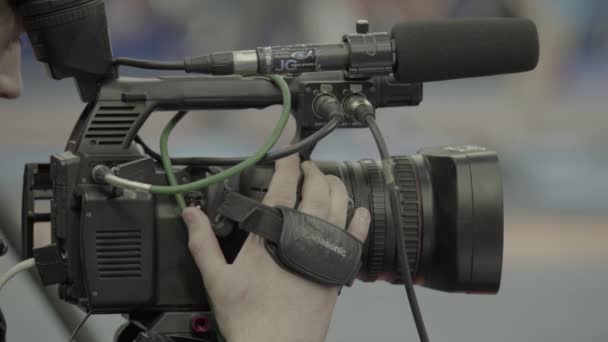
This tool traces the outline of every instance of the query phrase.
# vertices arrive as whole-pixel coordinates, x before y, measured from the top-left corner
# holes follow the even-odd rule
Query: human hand
[[[182,213],[189,230],[189,247],[202,274],[204,283],[210,297],[220,329],[229,342],[256,341],[320,342],[325,340],[338,293],[338,288],[319,285],[283,269],[275,262],[265,249],[262,238],[253,234],[249,235],[233,264],[227,264],[207,217],[200,209],[188,208]],[[347,224],[348,195],[345,186],[338,177],[325,175],[309,160],[301,165],[304,176],[301,201],[298,210],[322,219],[342,228]],[[263,201],[266,205],[294,207],[300,171],[299,157],[291,156],[276,162],[275,170],[268,192]],[[357,208],[347,231],[362,241],[366,239],[370,222],[370,212],[364,208]]]

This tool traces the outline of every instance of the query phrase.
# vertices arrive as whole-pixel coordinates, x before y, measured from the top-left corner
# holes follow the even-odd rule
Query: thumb
[[[226,260],[221,250],[217,239],[211,227],[210,221],[203,211],[197,208],[190,207],[183,210],[182,216],[188,228],[189,234],[189,239],[188,246],[193,257],[204,279],[213,279],[216,272],[226,265]]]
[[[365,242],[368,234],[370,225],[371,217],[369,210],[363,207],[360,207],[355,210],[347,231],[352,235],[362,242]]]

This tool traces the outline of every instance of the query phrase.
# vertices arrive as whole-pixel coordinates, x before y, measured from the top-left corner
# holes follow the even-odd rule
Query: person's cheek
[[[5,98],[17,98],[21,93],[22,85],[21,68],[20,64],[21,46],[20,42],[17,40],[10,43],[9,48],[3,52],[5,53],[0,52],[0,97]]]

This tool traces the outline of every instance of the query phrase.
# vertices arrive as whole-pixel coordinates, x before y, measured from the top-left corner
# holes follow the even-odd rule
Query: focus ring
[[[370,188],[370,208],[372,212],[373,219],[373,225],[370,230],[371,234],[368,248],[367,267],[370,278],[375,279],[378,275],[384,271],[385,259],[385,252],[387,221],[386,198],[384,188],[384,183],[381,170],[376,161],[367,160],[363,160],[361,165],[365,166]]]
[[[402,229],[411,273],[413,277],[416,273],[420,251],[421,219],[421,215],[420,194],[418,189],[416,173],[412,160],[408,157],[393,157],[396,184],[398,185],[400,194],[400,204]],[[403,279],[402,274],[396,269],[394,282],[402,283]]]

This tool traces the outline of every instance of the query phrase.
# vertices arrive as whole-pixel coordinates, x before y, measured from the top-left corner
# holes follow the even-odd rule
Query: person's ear
[[[15,39],[9,43],[8,48],[3,51],[0,51],[0,97],[5,98],[16,98],[21,94],[22,84],[21,67],[20,63],[21,53],[21,44],[19,40]]]

